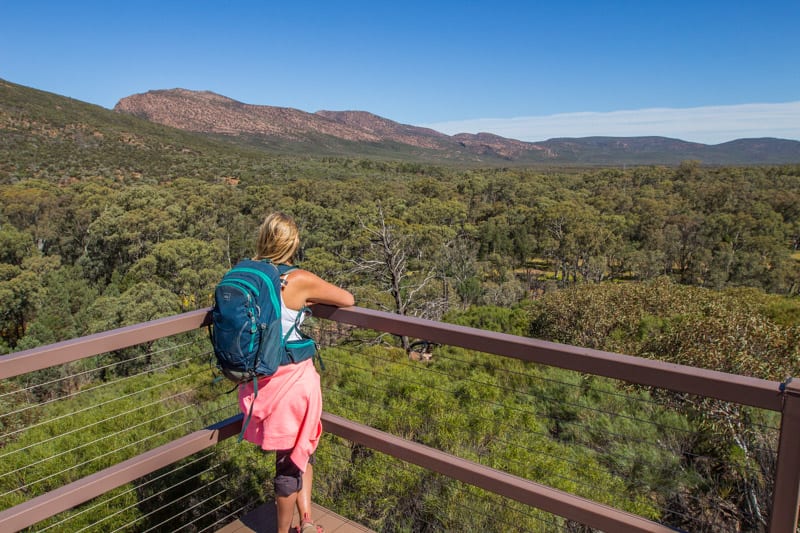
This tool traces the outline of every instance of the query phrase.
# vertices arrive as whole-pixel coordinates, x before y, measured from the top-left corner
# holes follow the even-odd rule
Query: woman
[[[319,375],[314,366],[312,358],[299,363],[281,366],[271,377],[258,379],[258,393],[254,400],[253,382],[239,387],[239,406],[246,415],[252,406],[252,417],[244,434],[245,439],[259,445],[265,450],[276,450],[276,474],[274,482],[276,496],[278,531],[282,533],[289,531],[295,506],[302,521],[295,529],[301,533],[320,533],[322,528],[315,525],[312,518],[311,499],[314,455],[322,429],[321,423],[322,401]],[[350,292],[327,282],[310,272],[300,269],[293,269],[282,276],[281,301],[281,314],[283,334],[291,333],[288,340],[300,339],[300,335],[293,327],[299,317],[302,321],[302,310],[307,304],[318,303],[340,306],[352,306],[355,300]],[[280,212],[267,215],[259,231],[255,260],[267,260],[276,265],[291,265],[300,242],[297,226],[290,217]]]

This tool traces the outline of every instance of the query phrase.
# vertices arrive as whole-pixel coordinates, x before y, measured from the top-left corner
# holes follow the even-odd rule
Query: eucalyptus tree
[[[363,240],[363,247],[349,259],[351,273],[364,275],[376,285],[379,291],[389,297],[377,299],[372,304],[401,315],[422,316],[441,316],[444,309],[444,302],[441,297],[437,298],[431,290],[439,277],[435,266],[420,256],[423,249],[420,244],[425,232],[414,232],[410,226],[395,218],[388,220],[382,207],[378,206],[376,217],[372,221],[361,220],[358,230]],[[403,348],[408,348],[409,340],[403,335],[400,339]]]

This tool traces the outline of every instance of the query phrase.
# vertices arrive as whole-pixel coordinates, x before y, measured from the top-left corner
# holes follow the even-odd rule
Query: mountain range
[[[180,89],[151,91],[122,98],[113,110],[16,84],[0,79],[0,155],[7,154],[6,161],[0,160],[0,170],[25,160],[25,165],[43,166],[41,146],[52,146],[63,153],[73,142],[80,153],[65,152],[63,156],[76,161],[92,152],[95,159],[121,158],[134,147],[149,154],[150,159],[160,150],[183,146],[190,151],[198,150],[216,153],[245,154],[256,158],[261,153],[294,156],[360,158],[409,162],[477,166],[537,166],[558,167],[642,165],[675,165],[690,159],[709,165],[763,165],[800,163],[800,142],[782,139],[742,139],[716,145],[708,145],[661,137],[608,137],[558,138],[537,142],[524,142],[488,133],[448,135],[431,129],[398,123],[365,111],[319,111],[311,113],[291,108],[246,104],[212,92]]]
[[[686,160],[698,160],[707,165],[800,163],[800,142],[776,138],[742,139],[715,145],[709,145],[662,137],[609,137],[555,138],[539,142],[524,142],[488,133],[447,135],[431,129],[398,123],[365,111],[319,111],[311,113],[292,108],[247,104],[212,92],[170,89],[131,95],[120,100],[113,110],[126,113],[160,124],[205,135],[227,137],[245,143],[279,151],[290,151],[319,154],[359,156],[380,156],[436,162],[457,162],[487,164],[573,164],[596,165],[641,164],[676,164]]]

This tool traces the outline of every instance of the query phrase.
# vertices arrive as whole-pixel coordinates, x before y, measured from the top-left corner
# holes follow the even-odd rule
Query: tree
[[[41,307],[46,290],[43,286],[43,281],[49,273],[57,269],[60,264],[60,258],[56,256],[43,256],[36,251],[33,255],[23,258],[18,266],[4,263],[0,263],[0,338],[8,348],[16,348],[19,342],[25,335],[31,323],[35,319],[37,312]]]
[[[549,294],[531,305],[533,316],[530,335],[552,341],[662,360],[675,363],[780,381],[795,373],[800,361],[800,323],[780,324],[770,318],[779,303],[785,308],[785,300],[753,289],[741,289],[722,292],[673,284],[667,277],[646,283],[584,285]],[[774,423],[763,419],[769,415],[737,405],[656,390],[652,392],[659,401],[683,413],[691,421],[692,437],[685,442],[686,456],[706,456],[714,459],[682,467],[698,469],[701,477],[721,480],[717,486],[697,487],[698,496],[714,505],[738,500],[738,522],[756,524],[764,520],[774,456],[763,452],[775,444],[763,427]],[[696,509],[685,513],[690,516],[701,511]]]
[[[117,202],[107,207],[89,226],[86,248],[79,262],[85,270],[89,279],[106,284],[110,282],[114,272],[118,270],[123,275],[136,261],[146,256],[155,244],[177,237],[176,213],[181,206],[163,190],[147,186],[128,189],[120,195]]]
[[[0,225],[0,263],[20,266],[24,258],[32,255],[34,248],[34,241],[32,235],[26,231],[21,231],[8,223]]]
[[[440,266],[446,287],[451,281],[464,308],[477,303],[481,295],[481,284],[476,267],[477,253],[477,246],[473,240],[464,235],[460,235],[447,243],[441,255]]]
[[[425,315],[424,311],[433,309],[435,302],[429,300],[421,302],[416,299],[436,278],[436,271],[427,266],[420,271],[412,272],[409,267],[411,257],[418,249],[413,235],[400,231],[398,223],[392,224],[387,221],[382,208],[378,208],[377,225],[369,225],[362,221],[360,228],[368,240],[364,253],[351,260],[353,264],[352,272],[367,273],[377,282],[379,287],[390,295],[390,307],[393,312],[404,316],[414,314]],[[408,337],[401,336],[401,342],[404,349],[409,347]]]
[[[179,300],[184,310],[211,305],[211,297],[215,285],[229,267],[223,262],[221,250],[209,243],[188,237],[181,239],[173,239],[156,244],[148,255],[135,263],[127,274],[124,286],[134,285],[146,281],[157,283],[161,287],[173,293]]]
[[[43,250],[49,245],[49,241],[57,236],[57,227],[50,220],[52,209],[56,202],[56,194],[52,185],[36,180],[22,182],[12,187],[0,189],[0,203],[3,207],[3,212],[8,221],[17,228],[29,231],[39,249]]]
[[[34,319],[30,322],[25,335],[19,342],[18,349],[25,349],[79,337],[86,334],[86,313],[96,298],[97,292],[87,281],[80,276],[80,269],[73,266],[62,266],[42,275],[43,289],[39,296]]]
[[[181,302],[172,292],[162,288],[152,282],[142,282],[131,287],[118,296],[102,296],[93,302],[86,313],[87,328],[89,333],[106,331],[129,325],[145,322],[159,318],[176,314],[182,311]],[[119,364],[108,372],[120,375],[129,375],[150,367],[152,354],[150,350],[152,341],[137,346],[119,350],[110,355],[111,361]],[[103,370],[100,378],[106,380],[107,371]],[[144,353],[144,358],[136,357]]]

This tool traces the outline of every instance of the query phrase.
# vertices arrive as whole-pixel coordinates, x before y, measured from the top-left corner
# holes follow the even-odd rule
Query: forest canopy
[[[270,161],[276,168],[234,184],[227,179],[182,177],[114,179],[100,176],[72,180],[8,179],[0,187],[0,298],[3,302],[0,330],[5,351],[32,346],[156,316],[209,305],[213,285],[235,260],[251,255],[255,230],[266,212],[279,209],[295,216],[303,235],[300,264],[353,289],[361,305],[439,319],[450,309],[481,305],[511,306],[561,287],[604,282],[634,283],[666,276],[677,283],[712,289],[751,287],[774,295],[795,296],[800,286],[800,170],[796,167],[709,168],[690,162],[675,168],[652,167],[567,172],[508,169],[462,170],[351,160],[295,161],[289,169],[285,160]],[[149,302],[150,311],[133,302]]]

